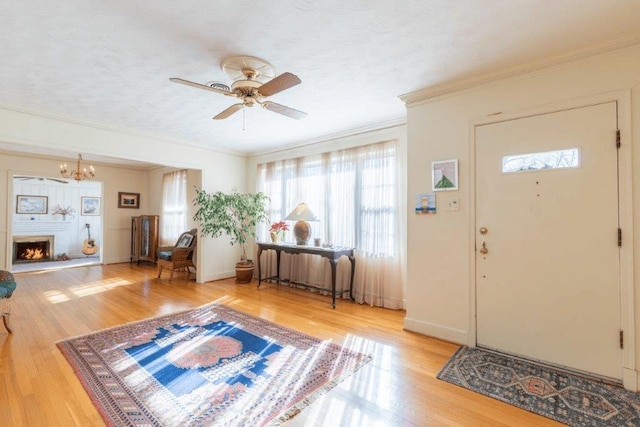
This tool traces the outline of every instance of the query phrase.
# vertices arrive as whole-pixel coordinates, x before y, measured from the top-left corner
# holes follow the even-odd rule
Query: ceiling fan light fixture
[[[263,85],[259,82],[254,80],[238,80],[240,81],[235,81],[231,86],[231,90],[234,91],[239,89],[241,90],[245,88],[257,89]]]

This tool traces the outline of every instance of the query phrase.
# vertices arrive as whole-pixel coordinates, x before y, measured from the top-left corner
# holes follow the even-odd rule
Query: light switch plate
[[[458,211],[459,209],[459,198],[453,198],[455,199],[451,199],[448,203],[448,210],[451,211]]]

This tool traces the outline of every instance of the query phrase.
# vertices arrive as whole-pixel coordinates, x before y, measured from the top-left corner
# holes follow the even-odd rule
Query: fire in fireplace
[[[51,251],[53,247],[54,236],[15,236],[13,244],[13,263],[48,261],[52,260]]]

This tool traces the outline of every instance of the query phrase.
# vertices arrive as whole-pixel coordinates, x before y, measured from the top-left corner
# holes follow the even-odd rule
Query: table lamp
[[[296,206],[296,208],[284,219],[286,220],[297,221],[293,230],[297,245],[306,245],[309,240],[311,233],[311,229],[310,224],[306,221],[316,221],[317,219],[313,213],[309,209],[306,203],[302,202]]]

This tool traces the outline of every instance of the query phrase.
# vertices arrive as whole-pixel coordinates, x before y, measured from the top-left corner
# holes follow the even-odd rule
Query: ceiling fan
[[[31,180],[46,181],[44,180],[54,181],[59,183],[68,184],[68,181],[62,179],[43,177],[23,176],[14,176],[14,180],[15,179],[23,181]]]
[[[218,120],[227,118],[244,107],[253,107],[256,103],[266,109],[294,119],[301,119],[307,116],[307,113],[267,100],[266,98],[297,85],[302,81],[294,74],[287,72],[275,77],[275,68],[267,62],[259,58],[248,56],[237,56],[225,60],[221,65],[224,72],[228,74],[234,81],[230,87],[223,83],[215,82],[204,84],[197,83],[179,78],[171,78],[169,81],[207,90],[227,96],[238,98],[242,101],[232,105],[212,118]]]

